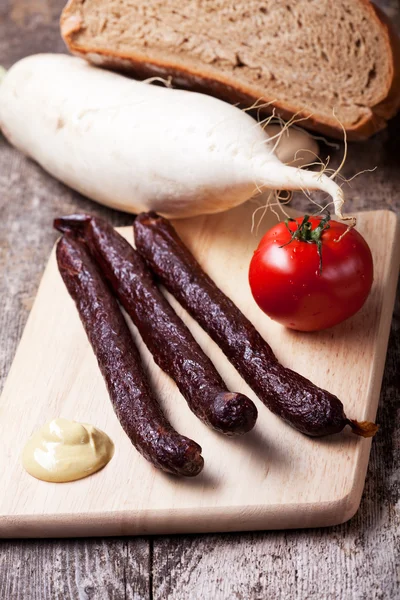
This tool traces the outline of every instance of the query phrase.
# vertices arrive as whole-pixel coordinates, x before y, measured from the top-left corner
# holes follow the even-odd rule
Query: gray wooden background
[[[1,541],[0,546],[0,600],[96,599],[165,600],[246,600],[305,599],[309,600],[366,599],[400,599],[400,523],[399,484],[400,434],[399,411],[400,308],[398,302],[394,316],[378,415],[381,428],[373,443],[366,485],[360,509],[355,517],[344,525],[326,529],[230,534],[39,541]],[[51,225],[55,216],[75,211],[89,211],[108,218],[116,225],[131,224],[131,216],[96,205],[57,182],[16,151],[0,135],[0,377],[3,385],[34,299],[44,267],[56,237]],[[400,114],[386,130],[367,143],[350,145],[348,158],[343,173],[348,177],[363,169],[378,167],[373,173],[366,173],[355,179],[347,190],[350,210],[388,208],[400,212]],[[0,64],[8,67],[23,56],[40,52],[64,52],[65,48],[59,36],[58,19],[64,0],[0,0]],[[393,19],[400,32],[400,8],[397,0],[378,2]],[[337,164],[342,151],[333,152]],[[296,197],[296,207],[303,202]]]

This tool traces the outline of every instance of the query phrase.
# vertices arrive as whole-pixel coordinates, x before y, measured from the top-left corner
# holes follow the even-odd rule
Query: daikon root
[[[289,190],[302,190],[306,192],[310,191],[321,190],[327,193],[332,197],[335,213],[342,221],[350,221],[355,226],[355,217],[343,215],[342,210],[344,203],[344,194],[342,189],[334,182],[332,178],[321,172],[316,172],[308,171],[285,165],[274,165],[274,169],[268,170],[261,183],[261,188],[265,187]]]
[[[292,192],[285,190],[269,190],[267,197],[266,202],[257,207],[252,214],[252,219],[251,232],[257,234],[264,218],[269,209],[276,216],[278,221],[280,221],[282,216],[277,211],[278,208],[285,218],[290,218],[290,214],[286,212],[284,206],[290,203],[292,196]],[[256,225],[256,216],[261,210],[261,214]],[[254,197],[254,202],[258,203],[259,199]],[[285,199],[282,194],[287,194]]]
[[[302,149],[316,158],[311,162],[301,164],[301,171],[297,168],[290,173],[285,169],[280,172],[273,171],[274,184],[270,175],[265,183],[268,188],[274,185],[278,188],[281,179],[285,178],[285,190],[292,190],[301,189],[308,199],[318,207],[320,214],[328,209],[330,204],[333,204],[336,216],[342,220],[349,222],[348,228],[338,241],[356,224],[356,218],[352,216],[344,216],[342,210],[344,203],[344,193],[342,189],[344,184],[349,182],[363,172],[376,170],[364,169],[349,179],[344,178],[340,173],[346,161],[348,149],[346,131],[333,110],[333,115],[337,120],[343,131],[344,151],[342,159],[337,169],[328,169],[330,156],[327,157],[326,164],[322,161],[316,152],[309,148]],[[276,139],[273,151],[277,147],[284,133],[288,134],[289,128],[296,127],[297,122],[305,120],[309,117],[297,119],[297,112],[289,122],[284,123],[273,111],[272,115],[260,123],[263,128],[271,127],[271,119],[277,119],[281,126],[281,130],[271,137],[270,141]],[[266,203],[255,210],[252,219],[252,232],[255,226],[255,217],[258,211],[263,211],[257,226],[257,230],[268,207],[279,217],[273,207],[278,206],[283,214],[287,217],[279,193],[269,194]],[[321,190],[327,193],[332,199],[328,204],[322,206],[313,200],[308,192],[313,190]],[[291,162],[296,163],[298,153],[303,150],[299,148],[294,154],[293,160],[285,163],[285,167],[291,167]],[[317,172],[311,172],[303,169],[314,166],[321,166],[321,170]],[[344,182],[340,186],[333,180],[338,177]],[[326,139],[320,136],[311,136],[327,143]],[[264,186],[257,185],[257,191],[261,192]],[[340,145],[333,143],[329,144],[337,149]],[[275,202],[270,201],[275,198]]]
[[[211,96],[141,82],[92,66],[80,59],[64,55],[43,54],[22,59],[9,70],[0,87],[0,125],[11,142],[50,173],[77,191],[105,205],[132,213],[153,210],[171,218],[182,218],[225,211],[250,199],[255,191],[274,190],[303,190],[307,197],[310,190],[321,190],[331,195],[337,217],[353,223],[353,219],[342,214],[344,195],[340,186],[334,181],[338,170],[331,174],[308,171],[283,164],[274,153],[288,128],[307,118],[296,114],[276,136],[269,137],[264,130],[276,114],[258,123],[244,111]],[[270,197],[272,205],[282,205],[280,192],[273,192]],[[252,108],[261,108],[261,101]]]
[[[162,83],[165,87],[173,89],[172,81],[172,77],[171,76],[167,79],[157,76],[154,76],[141,81],[144,83],[150,84],[155,83]]]

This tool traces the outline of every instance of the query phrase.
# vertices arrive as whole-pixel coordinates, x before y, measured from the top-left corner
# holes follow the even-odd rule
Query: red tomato
[[[304,331],[314,331],[324,329],[339,323],[356,313],[363,305],[370,291],[373,279],[373,265],[372,256],[368,245],[362,236],[354,229],[349,230],[343,238],[337,241],[346,230],[348,226],[336,221],[330,221],[329,216],[324,218],[320,217],[306,217],[277,224],[265,234],[251,260],[249,272],[249,282],[254,298],[261,309],[273,319],[289,328]]]

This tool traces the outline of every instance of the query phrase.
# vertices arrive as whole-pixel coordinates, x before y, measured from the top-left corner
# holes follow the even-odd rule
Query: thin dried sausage
[[[80,317],[106,383],[113,407],[123,428],[139,452],[155,466],[167,472],[179,475],[196,476],[204,468],[200,445],[175,431],[165,417],[156,399],[151,390],[141,362],[140,356],[118,304],[83,242],[69,235],[64,235],[58,243],[56,253],[58,266],[63,280],[76,305]]]
[[[371,437],[378,427],[373,423],[352,421],[345,416],[342,402],[334,395],[318,387],[304,377],[281,365],[275,357],[271,348],[251,323],[202,269],[196,260],[182,242],[169,222],[155,213],[142,213],[134,221],[135,243],[138,251],[162,283],[220,347],[244,379],[268,408],[300,431],[310,436],[323,436],[339,432],[347,425],[351,426],[353,432],[364,437]]]
[[[204,422],[218,431],[229,435],[246,433],[253,428],[257,417],[257,410],[253,402],[243,394],[230,392],[209,358],[204,353],[186,326],[173,309],[155,283],[152,275],[144,261],[129,243],[104,220],[88,215],[78,214],[56,219],[55,227],[61,231],[73,231],[83,238],[117,297],[137,327],[142,338],[152,354],[155,361],[177,384],[182,394],[186,399],[192,411]]]

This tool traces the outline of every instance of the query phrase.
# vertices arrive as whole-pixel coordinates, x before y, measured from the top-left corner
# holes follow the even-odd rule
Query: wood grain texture
[[[390,600],[399,598],[400,572],[400,512],[399,507],[400,471],[400,416],[399,411],[400,305],[399,296],[394,313],[385,373],[377,419],[382,428],[373,442],[365,489],[359,510],[349,523],[327,529],[260,533],[193,536],[155,537],[154,542],[154,599],[193,600],[211,599],[260,600],[271,598],[302,600]]]
[[[57,600],[94,600],[106,598],[117,600],[146,600],[149,596],[150,571],[149,558],[149,543],[144,540],[132,539],[123,540],[110,538],[103,541],[91,540],[65,540],[61,546],[57,541],[27,542],[8,544],[0,552],[0,597],[4,600],[8,599]]]
[[[153,388],[170,421],[179,431],[200,443],[205,461],[204,471],[194,480],[167,476],[149,465],[133,448],[113,412],[103,380],[72,301],[60,277],[53,252],[48,264],[0,401],[0,419],[4,428],[0,440],[0,489],[8,490],[0,500],[0,537],[40,537],[161,533],[250,530],[332,525],[348,520],[357,510],[363,488],[371,441],[357,438],[349,431],[321,440],[307,438],[267,411],[219,349],[193,319],[174,301],[174,306],[232,391],[244,393],[256,402],[259,414],[255,430],[240,438],[228,438],[210,430],[191,413],[173,381],[157,367],[134,327],[133,333]],[[357,315],[331,330],[307,335],[290,331],[268,319],[253,301],[247,279],[247,266],[262,234],[251,233],[252,205],[246,204],[225,213],[176,221],[174,226],[202,266],[251,321],[263,337],[271,343],[275,355],[286,365],[343,399],[347,415],[358,420],[374,420],[378,402],[400,258],[399,231],[396,217],[390,210],[358,213],[358,228],[369,244],[374,258],[374,284],[366,304]],[[109,434],[115,445],[115,455],[107,467],[87,479],[55,486],[29,477],[22,467],[20,453],[26,441],[38,427],[57,416],[93,424]],[[269,212],[264,222],[268,229],[275,221],[275,216]],[[131,242],[133,229],[129,227],[119,230]],[[382,230],[386,232],[385,243],[378,236]]]
[[[40,168],[8,145],[0,134],[0,340],[0,378],[3,385],[28,316],[50,251],[57,237],[51,226],[52,220],[61,213],[70,213],[79,209],[93,212],[106,218],[116,225],[130,222],[127,216],[96,205],[44,174]],[[0,542],[0,598],[9,600],[75,599],[84,600],[105,598],[144,600],[150,597],[150,580],[149,557],[151,549],[148,539],[135,538],[131,540],[113,540],[46,542]],[[33,3],[16,0],[1,0],[0,5],[0,64],[8,67],[23,56],[43,51],[62,52],[65,47],[58,32],[58,18],[64,4],[63,0],[47,0],[40,5],[47,13],[47,17],[32,8]],[[106,560],[94,560],[96,556],[104,556]]]
[[[326,530],[310,530],[268,533],[162,537],[151,540],[151,558],[150,589],[153,597],[159,599],[193,599],[238,600],[274,598],[308,600],[361,600],[398,598],[400,559],[399,465],[400,461],[399,367],[400,355],[400,305],[399,300],[394,314],[378,417],[382,429],[373,442],[365,490],[359,512],[349,523]],[[55,215],[76,210],[87,210],[110,219],[115,225],[129,224],[130,216],[103,209],[57,183],[4,142],[0,136],[0,268],[0,375],[4,382],[30,309],[49,253],[56,237],[48,226]],[[86,598],[84,584],[88,563],[80,551],[88,542],[57,541],[4,542],[0,544],[0,598],[46,599],[48,574],[59,572],[59,557],[70,554],[63,576],[74,582],[64,598]],[[396,117],[387,129],[365,144],[351,144],[343,174],[348,177],[365,168],[378,167],[376,171],[362,175],[353,181],[347,192],[351,211],[390,207],[400,214],[400,118]],[[63,0],[47,0],[40,5],[49,7],[48,18],[29,8],[27,0],[2,0],[0,4],[0,63],[7,67],[22,56],[41,51],[64,51],[58,32],[58,16],[64,4]],[[134,550],[126,554],[127,539],[89,541],[88,546],[90,555],[112,546],[126,573],[141,540],[128,540]],[[101,583],[105,577],[120,577],[114,561],[105,575],[102,563],[90,562],[90,572],[94,585],[91,598],[107,598]],[[400,31],[399,0],[379,0],[378,4],[391,16]],[[140,571],[134,577],[144,581],[143,597],[149,598],[145,584],[149,576],[143,577]],[[342,145],[338,151],[330,149],[336,165],[343,150]],[[310,205],[297,196],[295,203],[310,210]],[[125,598],[124,590],[120,588],[117,598]]]

